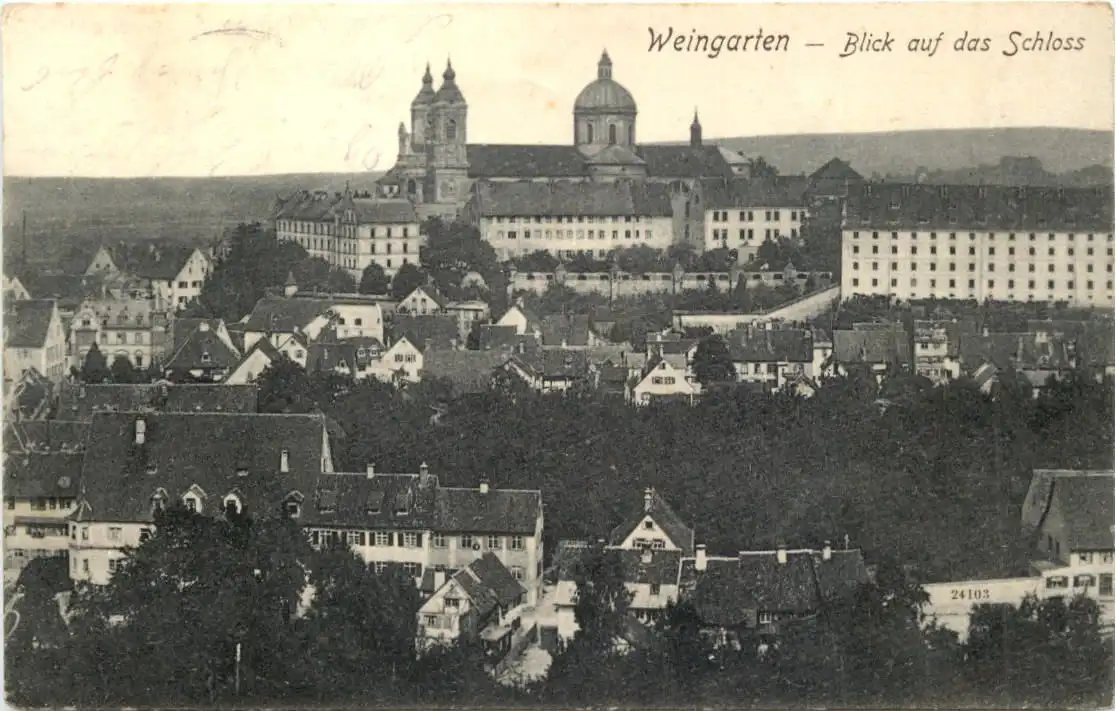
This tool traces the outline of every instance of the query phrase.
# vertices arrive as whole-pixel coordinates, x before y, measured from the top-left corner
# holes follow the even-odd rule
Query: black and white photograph
[[[1090,3],[416,4],[5,4],[2,14],[3,686],[9,708],[1112,708],[1115,683],[1113,560],[1116,537],[1116,293],[1114,289],[1114,9]]]

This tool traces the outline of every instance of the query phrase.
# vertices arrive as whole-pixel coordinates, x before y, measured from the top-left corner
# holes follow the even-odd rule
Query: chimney
[[[481,494],[487,495],[489,491],[489,483],[487,479],[488,478],[484,478],[480,481],[479,490]]]
[[[826,540],[824,544],[822,551],[822,560],[827,561],[831,560],[832,556],[832,549],[830,541]]]
[[[650,512],[652,507],[653,488],[646,488],[644,494],[644,512]]]
[[[787,562],[787,552],[785,544],[779,543],[776,552],[777,560],[780,565],[785,565]]]
[[[145,443],[146,429],[146,423],[145,419],[141,417],[136,420],[135,425],[135,444],[142,445]]]
[[[375,468],[374,463],[368,463],[366,469],[366,476],[370,479],[374,477],[375,473]]]
[[[696,546],[695,565],[695,570],[699,572],[704,572],[707,568],[707,550],[705,544],[699,544]]]
[[[429,475],[429,470],[428,466],[425,461],[420,464],[419,469],[419,473],[421,477],[425,477]]]
[[[289,473],[289,450],[283,449],[280,454],[280,473]]]

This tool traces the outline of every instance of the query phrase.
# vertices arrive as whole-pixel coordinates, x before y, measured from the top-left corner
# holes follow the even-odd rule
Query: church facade
[[[698,179],[728,181],[741,176],[743,159],[737,154],[703,142],[702,129],[695,111],[688,144],[667,146],[638,144],[638,107],[631,93],[613,77],[613,64],[606,50],[599,59],[596,78],[579,93],[573,105],[570,143],[555,145],[478,144],[468,142],[468,105],[452,65],[448,62],[438,89],[428,66],[410,110],[410,129],[402,122],[399,127],[397,163],[379,182],[383,195],[410,199],[420,216],[458,217],[476,194],[490,195],[494,189],[489,183],[522,182],[541,184],[528,192],[539,195],[548,192],[544,185],[580,183],[576,189],[565,186],[558,189],[582,195],[578,202],[591,206],[598,190],[613,197],[617,181],[638,185],[648,183],[670,184],[675,191],[685,191]],[[662,217],[663,207],[653,208],[657,216]],[[648,193],[646,188],[636,187],[638,194]],[[620,218],[638,216],[619,214]]]

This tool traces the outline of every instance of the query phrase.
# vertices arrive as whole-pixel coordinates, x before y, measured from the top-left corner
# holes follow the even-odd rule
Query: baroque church
[[[449,61],[437,90],[428,64],[420,90],[411,104],[410,132],[403,122],[399,126],[397,163],[379,182],[381,192],[390,197],[405,197],[412,201],[420,216],[455,217],[468,200],[475,181],[516,181],[546,182],[615,181],[674,184],[683,190],[698,180],[730,181],[735,177],[747,177],[747,161],[740,154],[703,143],[701,126],[695,110],[688,143],[680,145],[640,145],[637,141],[637,105],[631,93],[613,77],[613,64],[606,50],[598,61],[597,76],[577,95],[572,112],[572,142],[564,145],[477,144],[468,142],[468,105]]]

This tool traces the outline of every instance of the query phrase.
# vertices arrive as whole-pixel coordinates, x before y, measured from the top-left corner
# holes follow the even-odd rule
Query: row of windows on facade
[[[1062,233],[1067,241],[1074,242],[1077,233]],[[1038,233],[1030,232],[1028,236],[1028,241],[1037,241]],[[1016,241],[1016,232],[1007,232],[1008,241]],[[1087,233],[1085,240],[1092,243],[1095,239],[1095,233]],[[988,240],[995,240],[997,232],[989,232],[985,235]],[[1055,241],[1059,233],[1048,233],[1048,241]],[[893,230],[890,234],[890,239],[899,239],[899,232]],[[919,231],[909,232],[911,240],[919,238]],[[947,237],[951,240],[957,240],[957,232],[950,232]],[[879,239],[880,232],[872,230],[871,235],[872,239]],[[977,239],[977,233],[971,231],[968,235],[970,241]],[[852,231],[852,239],[860,239],[860,231]],[[938,232],[928,232],[930,240],[937,239]],[[1113,234],[1109,233],[1106,238],[1106,242],[1113,242]]]
[[[524,230],[522,234],[523,239],[529,239],[533,237],[537,239],[576,239],[583,238],[604,240],[609,238],[606,230],[588,230],[587,237],[584,230],[572,230],[563,230],[533,230]],[[642,239],[654,239],[653,230],[643,230]],[[506,235],[507,239],[517,239],[519,231],[507,231]],[[624,230],[624,239],[633,239],[633,230]],[[611,239],[616,240],[621,238],[618,230],[611,230]],[[641,230],[634,230],[634,239],[641,239]],[[502,240],[505,236],[505,231],[499,230],[496,237]]]
[[[1113,574],[1100,574],[1098,584],[1098,577],[1091,574],[1080,574],[1072,576],[1073,588],[1078,590],[1096,587],[1099,596],[1113,596]],[[1048,576],[1045,585],[1047,590],[1056,589],[1067,589],[1070,584],[1070,576]]]
[[[280,221],[278,229],[283,231],[325,236],[336,236],[334,223],[315,223]],[[412,232],[412,226],[396,226],[371,227],[369,237],[419,237],[417,226]],[[346,229],[347,236],[356,237],[355,232]]]
[[[513,224],[562,224],[585,223],[592,224],[597,223],[604,224],[653,222],[656,218],[638,215],[618,216],[538,216],[498,216],[493,219],[498,224],[506,223]]]
[[[580,255],[591,257],[595,254],[600,258],[606,258],[611,250],[554,250],[554,253],[558,256],[570,258]],[[515,253],[525,254],[531,251],[527,248],[523,248],[519,250],[515,250]],[[588,275],[581,274],[577,274],[577,280],[584,281]],[[504,258],[513,252],[510,250],[502,250]],[[529,273],[525,276],[529,280],[534,280],[535,274]],[[608,275],[601,275],[600,281],[609,281]],[[548,273],[546,276],[547,280],[553,280],[553,275]]]
[[[73,507],[76,501],[74,498],[64,497],[36,497],[28,499],[28,503],[31,509],[36,511],[59,510],[68,510]],[[7,510],[14,510],[16,505],[16,498],[12,497],[5,497],[5,506]]]
[[[424,537],[422,532],[406,532],[316,529],[308,529],[308,536],[311,544],[317,546],[342,541],[351,546],[422,548]],[[447,549],[451,539],[456,539],[460,550],[484,550],[495,551],[502,550],[521,551],[525,550],[525,537],[521,535],[504,536],[494,535],[485,536],[465,534],[456,537],[433,532],[430,536],[430,545],[437,549]]]
[[[610,145],[616,145],[620,140],[620,132],[623,128],[614,123],[608,123],[608,141]],[[584,125],[584,133],[586,143],[594,143],[594,124],[587,122]],[[627,145],[634,145],[635,141],[635,128],[632,124],[628,129]],[[447,140],[451,140],[447,135]]]
[[[730,231],[726,228],[720,229],[714,228],[711,233],[714,240],[728,240]],[[751,240],[755,238],[755,228],[739,229],[739,240],[746,241]],[[764,239],[777,239],[781,237],[780,228],[765,228],[764,233]],[[798,230],[793,227],[790,231],[790,238],[798,238]]]
[[[991,273],[996,272],[996,263],[985,265],[981,271]],[[1055,264],[1047,264],[1047,273],[1053,274],[1058,271]],[[1065,271],[1071,274],[1075,273],[1075,264],[1065,265]],[[1012,273],[1016,272],[1016,263],[1007,264],[1007,272]],[[928,263],[929,271],[934,272],[938,271],[938,263]],[[1085,271],[1090,274],[1094,272],[1094,264],[1085,264]],[[978,266],[974,263],[968,263],[968,272],[976,272]],[[953,272],[958,271],[955,262],[949,262],[948,271]],[[900,271],[899,262],[891,262],[891,271]],[[914,272],[918,271],[918,262],[910,262],[910,271]],[[1037,269],[1035,264],[1028,264],[1028,273],[1036,273]],[[879,271],[879,262],[871,262],[871,271]],[[1106,264],[1106,273],[1113,273],[1113,264]],[[859,270],[859,262],[852,262],[852,270]]]
[[[186,281],[178,281],[177,288],[181,289],[192,288],[201,288],[203,283],[202,281],[194,281],[190,282]]]
[[[1067,247],[1065,256],[1072,257],[1078,256],[1074,247]],[[1087,246],[1084,255],[1090,257],[1095,256],[1095,249]],[[1051,257],[1057,256],[1056,248],[1048,247],[1046,256]],[[1028,247],[1027,256],[1038,256],[1036,247]],[[975,246],[970,246],[967,253],[971,256],[977,256],[977,250]],[[1015,247],[1007,247],[1007,256],[1016,256]],[[918,255],[918,247],[913,244],[910,248],[910,255]],[[991,245],[988,249],[988,256],[996,256],[996,248]],[[954,246],[949,246],[948,255],[956,255],[958,249]],[[852,245],[851,250],[852,254],[860,254],[859,245]],[[938,255],[937,246],[929,246],[929,254]],[[899,254],[899,246],[891,246],[891,254]],[[871,254],[879,254],[879,245],[873,245]],[[1107,247],[1106,256],[1113,257],[1113,247]]]
[[[1056,289],[1056,281],[1048,280],[1045,287],[1052,292]],[[1088,280],[1085,285],[1086,291],[1092,291],[1096,288],[1094,281]],[[1073,290],[1077,287],[1075,281],[1067,281],[1066,286],[1067,290]],[[1027,289],[1032,290],[1037,289],[1035,280],[1028,280]],[[967,289],[976,290],[976,280],[969,279]],[[996,289],[996,284],[995,280],[987,280],[987,289]],[[1014,289],[1016,285],[1015,280],[1007,280],[1007,289]],[[951,279],[947,281],[950,289],[956,288],[956,279]],[[918,286],[918,278],[911,278],[910,283],[911,288]],[[930,279],[929,283],[930,289],[937,288],[937,280]],[[859,278],[852,278],[852,287],[860,286]],[[1110,279],[1106,284],[1106,289],[1111,292],[1113,288],[1113,283]],[[892,278],[889,283],[893,287],[898,287],[898,279]],[[879,286],[878,279],[873,278],[870,285],[874,287]]]
[[[729,222],[729,211],[725,210],[713,210],[711,221],[716,222]],[[764,210],[764,221],[779,221],[781,218],[781,210]],[[747,222],[755,221],[755,211],[749,210],[745,211],[739,211],[738,221]],[[800,218],[800,212],[796,210],[789,210],[790,221],[798,221]]]
[[[146,332],[133,331],[132,344],[141,345],[145,344],[146,338]],[[123,345],[128,343],[127,332],[118,332],[115,332],[115,343],[119,345]],[[99,335],[99,343],[103,345],[109,343],[110,333],[103,331]]]
[[[325,240],[321,240],[309,238],[296,238],[296,242],[308,250],[331,252],[342,254],[378,254],[377,243],[370,243],[368,252],[361,252],[359,243],[351,242],[344,242],[339,246],[330,244]],[[401,253],[406,254],[411,253],[409,243],[403,242],[401,246]],[[386,243],[383,254],[393,254],[393,245],[390,243]]]

